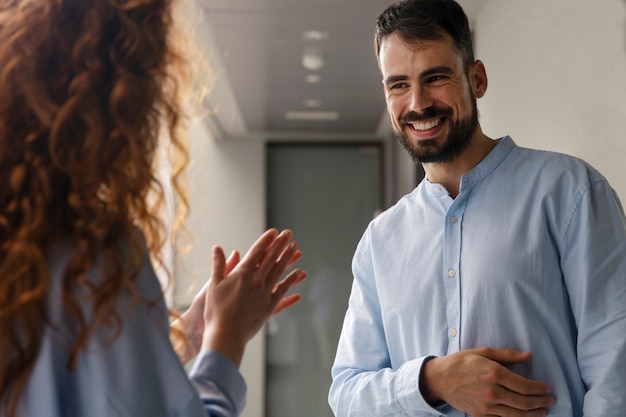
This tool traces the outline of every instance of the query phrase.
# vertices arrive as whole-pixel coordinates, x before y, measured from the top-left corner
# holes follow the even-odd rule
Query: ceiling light
[[[312,71],[316,71],[321,69],[324,65],[324,60],[322,56],[319,52],[312,50],[306,50],[303,55],[302,60],[302,64],[305,69]]]
[[[339,119],[339,113],[335,111],[288,111],[285,113],[285,117],[287,120],[314,121],[333,121]]]
[[[306,99],[304,100],[303,101],[303,105],[306,107],[313,108],[317,108],[321,106],[321,100],[317,99]]]
[[[329,38],[329,33],[324,31],[318,30],[307,30],[309,31],[304,31],[302,35],[304,39],[314,41],[318,41],[325,40]]]
[[[307,74],[305,78],[305,81],[310,84],[316,84],[321,82],[321,76],[317,74]]]

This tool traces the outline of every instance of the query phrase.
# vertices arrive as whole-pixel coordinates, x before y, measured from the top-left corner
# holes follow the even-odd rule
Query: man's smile
[[[442,121],[445,117],[439,117],[433,119],[422,121],[418,121],[408,122],[407,124],[415,130],[421,132],[430,130],[438,126]]]

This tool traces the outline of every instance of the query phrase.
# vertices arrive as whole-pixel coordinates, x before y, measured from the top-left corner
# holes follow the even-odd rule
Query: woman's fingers
[[[216,283],[220,282],[226,276],[225,272],[226,268],[226,261],[225,256],[223,250],[220,246],[214,246],[212,253],[213,264],[212,273],[212,281]]]
[[[290,248],[289,243],[293,237],[293,233],[289,230],[283,230],[276,238],[267,249],[263,255],[262,259],[260,259],[256,265],[258,272],[264,277],[270,275],[271,272],[283,253]]]
[[[272,313],[274,315],[279,313],[285,309],[290,307],[299,301],[300,301],[301,297],[299,294],[292,294],[280,300]]]
[[[265,277],[267,286],[273,287],[285,271],[302,257],[302,253],[300,252],[298,243],[294,241],[290,242],[289,241],[281,242],[277,241],[275,246],[271,249],[263,260],[263,264],[259,266],[259,270]],[[291,232],[287,236],[291,240]]]
[[[302,258],[302,253],[299,249],[292,257],[287,266],[287,268],[291,267],[292,266],[299,260]]]
[[[302,256],[297,242],[292,242],[293,234],[291,230],[285,230],[280,233],[274,229],[270,229],[261,236],[251,247],[240,261],[237,253],[232,254],[226,262],[222,269],[225,275],[232,275],[230,272],[238,274],[243,278],[242,284],[247,285],[255,283],[256,289],[261,291],[257,296],[268,297],[268,307],[272,308],[267,312],[275,314],[291,306],[300,300],[300,295],[294,294],[285,297],[290,288],[303,280],[307,276],[304,271],[297,269],[288,274],[283,280],[278,282],[287,269],[297,262]],[[243,283],[248,280],[248,284]]]
[[[231,273],[233,269],[237,266],[240,261],[240,256],[239,252],[235,250],[230,255],[226,261],[225,269],[224,274],[226,276]]]
[[[296,261],[291,260],[297,256],[299,259],[301,256],[301,252],[298,257],[299,250],[299,246],[297,242],[290,242],[284,249],[275,262],[274,262],[270,271],[271,278],[273,281],[271,285],[275,284],[278,279],[287,269],[291,265]]]
[[[265,233],[250,249],[239,264],[239,268],[246,272],[246,275],[250,274],[250,278],[255,281],[263,288],[268,287],[271,289],[276,282],[289,266],[294,264],[301,256],[298,249],[297,243],[291,241],[293,234],[290,230],[284,230],[279,234],[274,230],[273,234]],[[273,240],[269,239],[273,236]]]
[[[285,297],[290,288],[299,283],[306,278],[306,272],[297,268],[280,282],[274,285],[271,295],[272,301],[276,306],[273,311],[273,315],[292,305],[301,299],[299,294],[293,294]]]
[[[280,239],[284,232],[279,235],[276,229],[269,229],[259,237],[255,243],[250,248],[244,256],[240,263],[244,267],[250,269],[254,269],[264,258],[268,250],[276,241]]]

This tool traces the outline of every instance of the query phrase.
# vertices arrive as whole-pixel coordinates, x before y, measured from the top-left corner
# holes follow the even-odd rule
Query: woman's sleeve
[[[237,367],[225,355],[213,350],[206,350],[199,353],[190,372],[190,379],[200,398],[207,415],[211,417],[234,417],[240,415],[245,405],[246,384]]]

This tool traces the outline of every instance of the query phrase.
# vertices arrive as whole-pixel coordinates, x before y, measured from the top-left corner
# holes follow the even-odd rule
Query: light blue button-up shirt
[[[511,138],[505,137],[475,168],[462,177],[460,194],[453,200],[442,186],[423,180],[416,189],[371,222],[358,245],[353,260],[353,286],[333,369],[329,401],[337,416],[464,416],[447,404],[435,410],[422,398],[418,385],[422,364],[430,357],[441,356],[474,347],[510,348],[533,353],[532,361],[510,367],[521,376],[550,384],[557,401],[548,414],[553,417],[623,417],[626,412],[626,223],[620,202],[604,177],[583,161],[566,155],[517,147]]]

